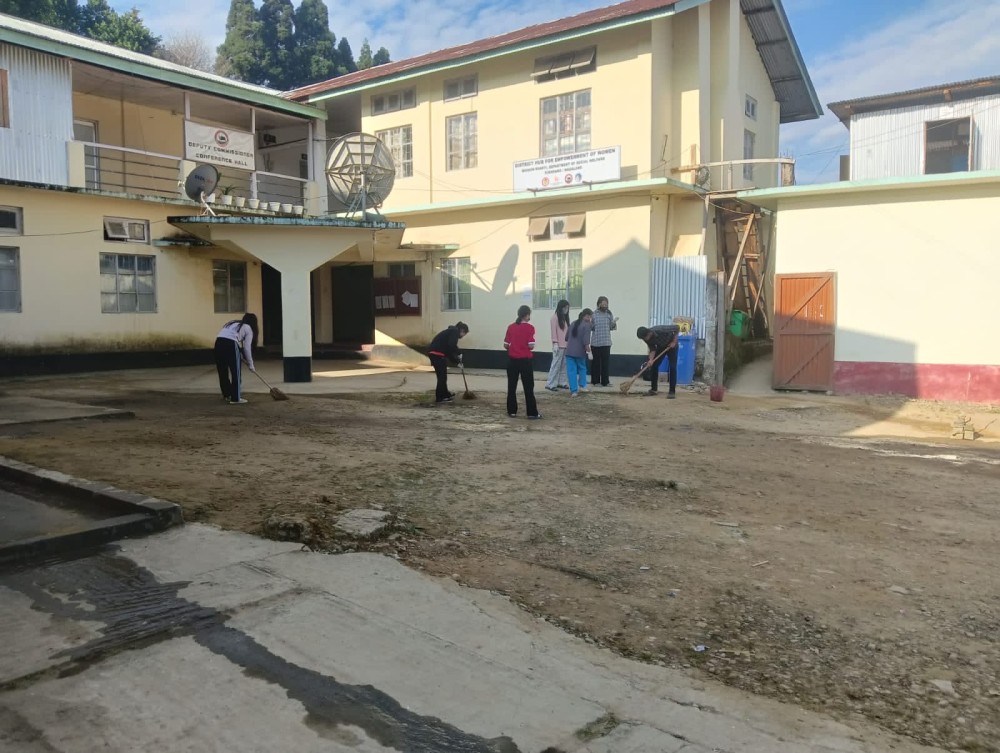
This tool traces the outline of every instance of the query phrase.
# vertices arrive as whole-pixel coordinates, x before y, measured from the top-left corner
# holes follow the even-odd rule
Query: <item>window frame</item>
[[[448,102],[474,97],[478,95],[478,74],[471,74],[466,76],[458,77],[446,80],[443,85],[443,101]],[[448,89],[450,85],[458,85],[459,89],[458,94],[449,96]],[[470,82],[472,83],[471,91],[466,91],[465,85]]]
[[[593,104],[592,89],[586,88],[540,98],[539,103],[539,158],[558,156],[588,151],[592,150],[593,120]],[[571,150],[563,150],[563,126],[567,119],[571,119],[573,147]],[[563,100],[567,98],[572,98],[573,108],[563,109]],[[546,152],[546,141],[555,143],[556,148],[555,152]],[[555,102],[554,112],[546,113],[546,102]],[[553,132],[547,136],[545,127],[549,121],[554,123]],[[586,129],[579,129],[579,120],[582,114],[586,119]],[[579,104],[580,96],[586,94],[588,102],[585,106]],[[586,144],[579,143],[581,134],[586,134]]]
[[[18,236],[23,235],[23,207],[0,205],[0,212],[13,214],[14,218],[14,228],[8,228],[0,227],[0,235],[5,236]]]
[[[413,177],[413,146],[412,123],[376,131],[375,136],[386,145],[392,155],[398,178],[403,178]],[[400,133],[400,142],[395,144],[395,138],[387,138],[388,134]],[[403,132],[408,132],[409,141],[402,141]],[[409,145],[409,160],[405,159],[405,149]],[[400,156],[397,160],[397,148]]]
[[[99,271],[101,279],[101,313],[114,314],[120,313],[129,314],[153,314],[158,313],[158,301],[156,279],[156,256],[152,254],[128,254],[112,252],[100,252],[99,257]],[[140,294],[138,289],[140,273],[138,269],[140,258],[150,260],[151,272],[141,274],[152,279],[152,294]],[[106,257],[113,257],[115,267],[115,291],[104,291],[104,279],[112,273],[104,270],[103,262]],[[134,310],[122,309],[121,305],[122,295],[134,295],[136,299],[136,306]],[[152,309],[139,309],[139,299],[140,295],[152,295]],[[130,276],[133,278],[133,291],[122,290],[121,280]],[[106,307],[104,296],[113,294],[115,297],[115,310]],[[132,270],[122,270],[121,258],[132,258]]]
[[[416,266],[417,262],[391,262],[387,264],[387,277],[390,279],[414,279],[418,277]]]
[[[532,296],[533,308],[541,310],[553,310],[560,299],[568,300],[572,308],[583,308],[583,250],[579,248],[534,252],[532,262]],[[540,272],[544,275],[557,274],[564,275],[563,285],[551,285],[546,278],[544,284],[540,284],[539,277]],[[562,269],[548,270],[548,262],[558,260],[560,255],[564,255]],[[539,261],[546,261],[545,269],[539,269]]]
[[[597,48],[595,44],[588,47],[535,58],[533,68],[530,75],[536,83],[540,83],[573,77],[596,71],[597,65]]]
[[[103,218],[104,238],[105,242],[120,242],[150,245],[150,220],[107,216]],[[132,236],[131,229],[142,227],[142,238],[136,238]],[[114,228],[115,225],[121,225],[121,230]]]
[[[441,260],[442,286],[441,311],[470,311],[472,307],[472,266],[471,257],[449,257]],[[467,286],[467,290],[461,289],[463,284]],[[462,300],[467,297],[467,301]]]
[[[446,146],[445,150],[446,162],[445,166],[446,172],[469,169],[474,169],[478,167],[478,111],[447,117],[445,132]],[[460,131],[456,137],[461,143],[461,149],[457,154],[452,151],[452,141],[451,124],[456,121],[461,123]],[[460,166],[452,166],[453,156],[458,158]],[[474,123],[471,135],[468,130],[468,122]]]
[[[10,117],[9,75],[8,74],[8,69],[0,68],[0,128],[11,128]]]
[[[12,252],[15,281],[15,287],[9,290],[4,289],[0,289],[0,294],[5,293],[13,293],[15,297],[16,306],[12,308],[5,308],[0,305],[0,314],[9,313],[22,313],[23,309],[22,288],[22,281],[20,263],[20,247],[0,246],[0,252]]]
[[[974,134],[975,122],[972,115],[958,117],[946,118],[924,121],[923,136],[923,174],[927,175],[940,174],[948,174],[956,172],[967,172],[973,170],[974,154]],[[928,173],[928,166],[929,146],[934,143],[945,143],[940,141],[935,142],[930,140],[931,130],[948,123],[957,130],[962,122],[968,122],[968,130],[965,154],[965,170],[950,169],[946,170],[937,170]],[[956,132],[956,141],[962,135]]]
[[[411,109],[416,107],[416,87],[410,87],[372,95],[370,99],[370,115],[375,116],[407,109]],[[394,106],[390,106],[390,102],[393,97],[396,101]],[[382,102],[382,107],[376,107],[376,102]]]
[[[746,93],[745,98],[745,116],[750,119],[756,121],[757,119],[758,107],[758,103],[757,99]]]
[[[213,307],[215,313],[244,313],[247,309],[248,280],[247,273],[247,263],[239,260],[212,259],[213,285]],[[235,306],[233,300],[234,281],[232,272],[234,267],[242,267],[243,276],[242,286],[243,306]],[[226,302],[223,308],[219,307],[215,288],[217,272],[221,272],[224,266],[226,277]]]

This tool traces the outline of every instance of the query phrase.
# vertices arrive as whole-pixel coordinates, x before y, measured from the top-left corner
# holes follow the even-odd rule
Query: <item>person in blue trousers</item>
[[[566,339],[567,343],[565,356],[567,372],[571,397],[576,397],[579,392],[587,392],[587,371],[588,355],[591,351],[591,340],[593,313],[592,309],[586,308],[581,311],[576,319],[570,327]]]

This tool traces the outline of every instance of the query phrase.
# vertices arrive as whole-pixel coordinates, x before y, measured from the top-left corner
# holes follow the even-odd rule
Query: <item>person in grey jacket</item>
[[[611,332],[617,329],[618,318],[613,315],[609,308],[608,297],[600,296],[597,300],[597,309],[593,314],[593,332],[591,340],[591,349],[593,357],[591,378],[593,386],[600,385],[604,387],[610,387],[610,375],[609,371],[611,346],[612,342]]]
[[[565,356],[570,392],[570,397],[576,397],[578,392],[587,392],[587,372],[588,356],[591,352],[592,321],[593,313],[590,309],[585,308],[579,314],[575,322],[570,326],[566,339],[567,344]]]

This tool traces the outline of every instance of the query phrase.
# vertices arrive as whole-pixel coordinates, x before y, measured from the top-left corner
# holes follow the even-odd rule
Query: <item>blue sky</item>
[[[987,0],[784,0],[785,8],[823,106],[833,101],[991,75],[1000,73],[1000,2]],[[356,53],[366,36],[374,47],[385,45],[396,60],[612,4],[612,0],[442,0],[327,0],[333,32],[349,39]],[[820,120],[783,127],[781,153],[797,157],[797,178],[800,183],[815,183],[838,178],[838,155],[846,151],[848,131],[829,113]],[[215,46],[222,40],[230,0],[110,0],[118,11],[136,6],[152,30],[163,37],[195,30]]]

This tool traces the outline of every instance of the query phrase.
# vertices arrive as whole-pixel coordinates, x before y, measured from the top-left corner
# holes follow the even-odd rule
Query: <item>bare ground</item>
[[[136,411],[137,419],[40,425],[0,432],[0,454],[177,501],[188,519],[259,534],[273,514],[305,519],[311,546],[336,552],[346,545],[332,534],[331,521],[344,508],[381,506],[398,514],[398,529],[388,539],[365,545],[466,584],[509,594],[517,603],[590,640],[644,660],[679,666],[740,688],[848,718],[860,715],[898,733],[954,750],[1000,751],[1000,578],[1000,452],[993,446],[942,440],[934,444],[846,436],[848,432],[892,416],[898,401],[730,400],[718,405],[691,391],[676,400],[623,398],[615,391],[573,400],[545,395],[543,422],[509,419],[497,394],[436,409],[420,394],[351,395],[254,402],[236,409],[210,396],[101,391],[99,379],[73,381],[71,396]],[[931,429],[943,435],[954,411],[931,407],[911,422],[915,433]],[[24,392],[58,398],[69,383],[33,381]]]

